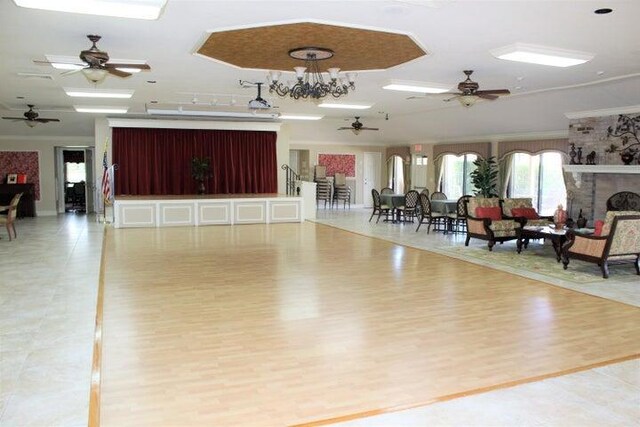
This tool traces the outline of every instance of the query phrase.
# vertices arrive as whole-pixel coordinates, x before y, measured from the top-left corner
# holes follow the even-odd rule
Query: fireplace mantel
[[[565,172],[580,173],[591,173],[598,174],[596,173],[615,174],[635,174],[640,175],[640,165],[575,165],[567,164],[562,166]]]

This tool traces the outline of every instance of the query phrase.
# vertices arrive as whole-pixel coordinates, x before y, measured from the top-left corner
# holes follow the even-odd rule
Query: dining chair
[[[446,194],[442,192],[433,192],[431,196],[431,200],[446,200],[447,198]]]
[[[7,206],[0,207],[0,212],[7,211],[6,215],[0,215],[0,224],[4,224],[7,230],[9,237],[9,241],[13,240],[12,239],[11,230],[13,230],[13,237],[17,239],[17,235],[14,223],[17,216],[17,208],[21,197],[23,193],[17,193],[12,199],[9,205]]]
[[[423,223],[428,223],[427,232],[429,234],[432,223],[437,223],[446,218],[442,213],[436,213],[432,212],[431,206],[431,202],[426,194],[420,194],[419,200],[420,204],[419,223],[416,232],[417,232]],[[435,226],[434,229],[435,232]]]
[[[405,195],[404,202],[402,206],[397,207],[405,222],[406,222],[410,219],[412,223],[417,214],[417,208],[418,204],[419,194],[416,190],[409,190]]]
[[[316,189],[316,198],[317,202],[324,201],[324,208],[326,209],[328,201],[331,205],[332,200],[331,197],[331,185],[329,181],[320,179],[316,181],[317,186]],[[319,208],[319,202],[318,205]]]
[[[456,207],[456,211],[447,214],[451,228],[452,232],[466,231],[467,204],[469,199],[473,196],[469,195],[464,195],[457,200]]]
[[[373,211],[369,221],[370,222],[374,215],[378,212],[378,217],[376,223],[378,223],[382,214],[385,214],[387,220],[391,212],[392,207],[381,203],[380,193],[376,189],[372,189],[373,207]]]

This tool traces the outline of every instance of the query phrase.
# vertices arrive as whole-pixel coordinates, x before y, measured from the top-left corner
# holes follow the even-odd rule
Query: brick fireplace
[[[615,126],[618,115],[591,117],[570,120],[569,131],[569,142],[582,149],[582,165],[564,165],[564,178],[568,195],[568,209],[571,217],[577,219],[579,210],[583,209],[583,215],[589,220],[589,224],[593,224],[593,219],[604,219],[606,212],[606,200],[615,193],[621,191],[632,191],[640,194],[640,165],[623,165],[619,153],[606,153],[605,149],[612,143],[621,144],[617,138],[607,138],[607,130],[609,126]],[[595,152],[596,165],[584,165],[586,157],[590,152]]]

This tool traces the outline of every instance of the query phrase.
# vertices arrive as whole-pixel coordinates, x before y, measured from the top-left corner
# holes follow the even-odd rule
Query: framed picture
[[[7,184],[16,184],[17,182],[17,174],[8,174],[7,177]]]

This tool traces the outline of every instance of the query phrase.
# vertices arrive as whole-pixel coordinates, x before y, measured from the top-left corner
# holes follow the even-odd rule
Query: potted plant
[[[205,194],[206,189],[204,183],[207,178],[211,176],[211,172],[210,159],[203,157],[193,157],[191,161],[191,166],[192,176],[198,183],[198,194]]]
[[[474,171],[470,173],[471,180],[476,190],[475,195],[488,198],[494,197],[498,197],[498,165],[493,156],[486,159],[478,157],[473,163],[476,167]]]
[[[640,152],[640,139],[638,135],[638,131],[640,127],[640,115],[633,117],[626,115],[619,115],[617,123],[615,128],[611,127],[608,128],[608,137],[618,137],[621,141],[621,146],[612,143],[604,152],[611,153],[619,152],[622,160],[625,165],[629,165]]]

